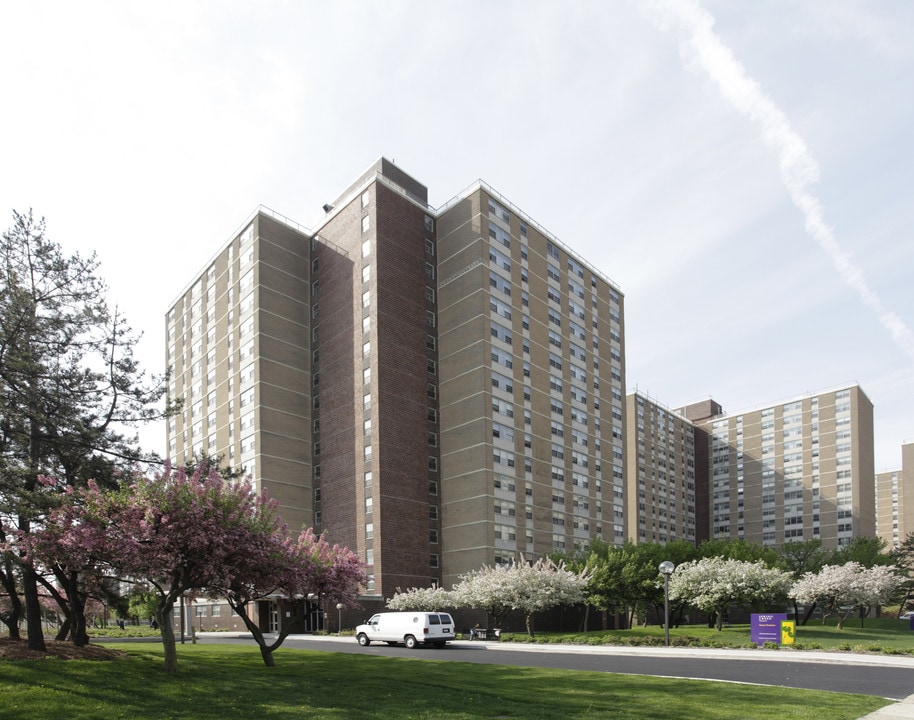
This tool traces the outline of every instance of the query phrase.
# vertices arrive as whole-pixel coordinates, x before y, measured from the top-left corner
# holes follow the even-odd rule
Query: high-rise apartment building
[[[638,543],[663,542],[677,539],[696,542],[696,524],[695,427],[691,421],[637,391],[627,394],[628,429],[626,435],[626,457],[629,480],[626,495],[628,538]]]
[[[903,472],[873,483],[873,406],[857,385],[740,413],[728,414],[712,399],[672,411],[638,392],[625,395],[624,298],[618,286],[487,185],[479,181],[437,210],[429,208],[426,187],[388,161],[381,158],[332,203],[313,230],[264,209],[256,210],[174,302],[166,319],[170,398],[184,398],[182,413],[168,421],[168,454],[181,464],[206,454],[247,471],[278,503],[291,529],[310,526],[358,552],[370,569],[363,604],[371,609],[400,588],[453,585],[463,573],[517,557],[585,547],[596,538],[608,543],[739,538],[768,545],[817,538],[831,548],[876,531],[876,486],[880,487],[879,519],[892,517],[892,543],[914,528],[901,503],[914,467],[914,445],[905,446]],[[271,629],[276,608],[266,609]]]
[[[828,547],[839,547],[855,536],[875,535],[875,498],[873,480],[873,405],[859,387],[854,385],[743,413],[712,416],[694,423],[708,433],[708,468],[696,467],[696,473],[709,477],[708,500],[711,538],[739,538],[766,545],[777,545],[796,540],[820,539]],[[689,406],[681,411],[687,417],[694,416]]]
[[[624,537],[624,299],[618,287],[486,185],[479,182],[436,211],[428,207],[425,187],[383,158],[369,168],[338,200],[325,206],[325,216],[314,231],[262,209],[255,213],[173,305],[167,316],[167,362],[175,368],[169,396],[185,398],[183,413],[168,424],[169,453],[180,463],[205,453],[246,469],[277,500],[290,527],[311,526],[359,552],[372,575],[364,601],[391,596],[397,588],[453,583],[463,573],[525,553],[530,555],[587,545],[593,536],[619,543]]]
[[[902,444],[902,469],[878,473],[875,479],[876,505],[876,535],[884,539],[890,548],[899,546],[914,530],[914,443]]]
[[[168,389],[169,398],[184,398],[183,412],[168,421],[168,455],[183,464],[195,457],[222,455],[224,464],[246,468],[280,505],[283,517],[293,528],[312,523],[311,477],[311,382],[309,318],[310,259],[309,236],[291,222],[258,209],[173,304],[166,317],[167,363],[173,370]]]
[[[451,584],[461,572],[524,553],[529,557],[550,551],[586,547],[594,537],[613,544],[624,539],[624,390],[625,384],[623,298],[619,288],[487,186],[479,182],[443,207],[438,216],[438,317],[444,567],[444,583]]]

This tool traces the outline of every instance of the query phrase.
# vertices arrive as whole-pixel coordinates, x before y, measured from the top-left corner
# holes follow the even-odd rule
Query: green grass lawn
[[[853,720],[888,703],[880,698],[824,692],[586,672],[320,652],[283,648],[276,652],[277,668],[265,668],[255,647],[224,645],[186,645],[179,648],[180,673],[165,674],[160,645],[130,646],[127,659],[106,662],[42,660],[38,661],[0,661],[0,718],[45,720],[50,717],[93,718],[194,718],[303,718],[345,720],[356,718],[438,719],[513,718],[526,720],[586,718],[688,720],[776,719]]]
[[[894,654],[914,654],[914,631],[909,630],[909,622],[886,618],[867,618],[861,628],[859,619],[849,619],[841,630],[837,630],[837,620],[831,619],[824,625],[818,619],[796,628],[795,649],[849,650],[860,652],[880,652]],[[579,633],[537,633],[533,640],[523,634],[505,634],[503,639],[520,642],[655,645],[663,644],[664,632],[662,627],[655,625],[614,631]],[[704,625],[685,625],[670,628],[671,645],[714,647],[756,647],[751,641],[751,626],[746,624],[728,626],[719,631]]]

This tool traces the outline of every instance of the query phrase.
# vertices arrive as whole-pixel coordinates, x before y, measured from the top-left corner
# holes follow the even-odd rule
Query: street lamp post
[[[336,607],[338,611],[338,636],[341,636],[341,611],[343,607],[343,603],[336,603]]]
[[[675,565],[669,561],[664,561],[659,566],[659,570],[664,578],[664,614],[665,646],[670,647],[669,618],[669,577],[675,569]]]

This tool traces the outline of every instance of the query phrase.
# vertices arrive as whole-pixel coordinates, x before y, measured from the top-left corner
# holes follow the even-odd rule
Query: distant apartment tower
[[[796,540],[820,539],[826,547],[841,547],[853,537],[875,535],[875,499],[873,478],[873,405],[859,387],[854,385],[751,411],[712,417],[695,423],[708,432],[708,501],[711,539],[739,538],[765,545],[777,545]]]
[[[695,494],[696,498],[695,511],[696,545],[710,539],[710,472],[710,436],[701,422],[723,414],[723,407],[713,399],[709,398],[691,404],[675,411],[693,423],[695,474]]]
[[[382,158],[325,209],[325,216],[313,232],[263,209],[256,212],[176,301],[167,315],[167,358],[174,371],[168,394],[186,399],[183,413],[168,425],[169,454],[180,463],[204,452],[246,469],[280,504],[289,526],[313,525],[335,542],[353,547],[370,567],[365,602],[390,596],[399,588],[454,582],[463,573],[516,556],[587,545],[593,536],[620,543],[624,537],[624,300],[620,289],[483,183],[474,185],[436,212],[427,206],[427,188]]]
[[[627,394],[627,410],[626,457],[628,472],[626,515],[629,539],[637,543],[656,542],[665,543],[672,540],[696,541],[695,427],[690,420],[636,391]]]
[[[889,548],[898,547],[914,530],[914,443],[902,444],[902,466],[899,470],[877,473],[875,482],[876,502],[876,534],[887,542]]]

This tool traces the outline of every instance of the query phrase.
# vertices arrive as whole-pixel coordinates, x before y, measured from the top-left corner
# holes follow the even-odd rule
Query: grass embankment
[[[852,720],[887,704],[886,700],[869,696],[589,672],[543,669],[282,649],[276,652],[278,667],[265,668],[256,649],[248,646],[183,645],[179,651],[180,671],[175,676],[164,672],[160,645],[131,646],[126,659],[107,662],[39,660],[0,663],[0,718],[44,720],[49,717],[158,719],[295,718],[342,720],[352,718],[442,719],[513,718],[528,720],[589,718],[688,720],[699,717],[709,720],[743,719]]]
[[[837,620],[829,620],[824,626],[819,619],[797,629],[794,650],[836,650],[860,652],[878,652],[890,654],[914,654],[914,634],[907,621],[884,618],[868,618],[861,629],[859,618],[846,621],[843,629],[837,629]],[[506,633],[502,640],[518,642],[563,643],[601,645],[663,645],[665,641],[663,627],[651,626],[601,632],[573,633],[537,633],[533,639],[524,634]],[[747,624],[728,626],[719,631],[704,625],[686,625],[670,628],[670,641],[673,646],[728,648],[756,648],[751,641],[751,627]]]

